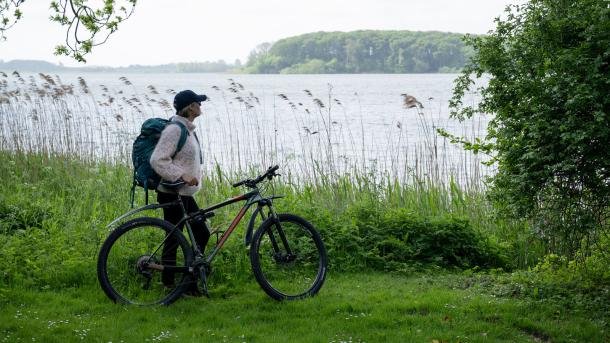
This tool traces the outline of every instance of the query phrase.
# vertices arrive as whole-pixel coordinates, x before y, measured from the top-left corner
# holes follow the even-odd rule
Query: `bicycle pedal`
[[[207,286],[203,288],[202,291],[203,295],[209,299],[210,297],[207,287]]]

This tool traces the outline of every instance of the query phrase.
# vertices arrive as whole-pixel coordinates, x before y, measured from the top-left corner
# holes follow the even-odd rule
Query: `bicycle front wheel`
[[[192,251],[184,235],[179,231],[173,229],[173,225],[160,219],[146,217],[133,219],[121,225],[112,232],[102,246],[99,254],[97,267],[98,277],[101,287],[110,299],[116,302],[139,305],[170,304],[180,296],[189,282],[193,282],[188,271],[192,258]]]
[[[272,218],[267,219],[260,227],[255,234],[250,249],[250,256],[253,272],[258,283],[268,295],[277,300],[293,300],[315,295],[321,288],[325,279],[327,264],[327,258],[325,249],[319,234],[309,222],[297,216],[289,214],[278,214],[278,222]]]

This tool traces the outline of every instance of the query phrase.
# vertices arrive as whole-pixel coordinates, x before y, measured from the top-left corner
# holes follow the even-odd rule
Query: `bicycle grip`
[[[240,181],[236,183],[232,184],[232,187],[238,187],[244,184],[247,180],[244,180]]]

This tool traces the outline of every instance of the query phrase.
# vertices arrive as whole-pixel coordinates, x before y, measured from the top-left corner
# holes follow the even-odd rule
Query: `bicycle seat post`
[[[177,201],[181,209],[183,214],[183,218],[185,218],[187,216],[186,209],[184,205],[184,201],[183,203],[182,198],[178,193],[177,197]]]

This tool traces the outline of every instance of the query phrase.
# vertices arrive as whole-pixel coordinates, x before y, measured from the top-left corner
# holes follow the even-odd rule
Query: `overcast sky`
[[[494,28],[493,19],[502,13],[507,4],[521,4],[526,0],[310,0],[303,1],[284,0],[139,0],[134,15],[120,26],[118,31],[110,37],[105,45],[94,48],[93,53],[87,57],[89,65],[124,66],[135,64],[151,65],[176,62],[213,61],[221,59],[231,63],[237,58],[245,62],[249,52],[262,42],[272,42],[282,38],[309,32],[321,31],[386,30],[437,31],[482,34]],[[30,0],[22,5],[23,19],[7,32],[8,41],[0,42],[0,59],[7,61],[14,59],[38,59],[68,65],[78,65],[71,60],[53,55],[54,46],[62,43],[65,32],[60,25],[47,20],[51,13],[48,7],[51,0]]]

